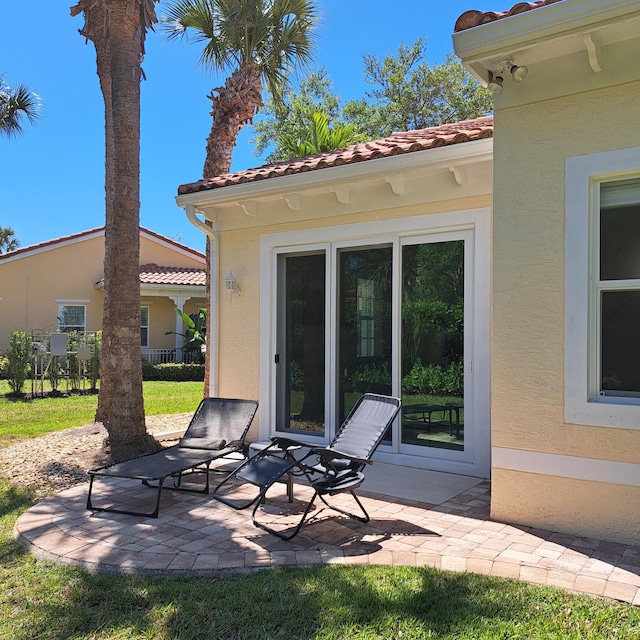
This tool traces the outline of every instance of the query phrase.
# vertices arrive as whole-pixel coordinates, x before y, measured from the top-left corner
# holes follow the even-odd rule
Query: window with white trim
[[[141,337],[141,346],[147,348],[149,347],[149,307],[141,307],[140,310],[141,325],[140,329]]]
[[[599,221],[594,227],[597,249],[594,253],[598,263],[592,275],[592,297],[596,314],[597,339],[599,344],[597,356],[598,372],[598,393],[603,396],[640,398],[640,178],[599,182]]]
[[[58,329],[61,333],[80,332],[84,332],[86,329],[86,307],[83,305],[64,305],[60,304],[58,308]]]
[[[567,158],[566,165],[565,298],[565,422],[636,429],[640,427],[640,147]]]

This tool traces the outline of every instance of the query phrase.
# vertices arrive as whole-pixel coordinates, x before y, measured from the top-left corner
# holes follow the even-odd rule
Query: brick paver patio
[[[298,536],[288,543],[252,525],[250,509],[238,512],[204,495],[164,491],[159,518],[153,519],[106,513],[91,513],[86,510],[87,485],[80,485],[44,500],[25,512],[15,524],[19,541],[39,558],[85,568],[93,572],[207,576],[286,565],[307,567],[335,563],[425,566],[519,579],[531,583],[554,586],[640,605],[640,545],[627,545],[503,524],[489,520],[490,483],[482,482],[440,504],[419,503],[361,491],[360,495],[372,518],[368,525],[342,517],[320,505]],[[110,481],[107,494],[98,482],[94,499],[146,508],[155,493],[132,480]],[[282,486],[275,486],[263,510],[264,519],[288,507]],[[294,509],[299,511],[308,488],[297,485]],[[348,499],[339,495],[335,501]]]

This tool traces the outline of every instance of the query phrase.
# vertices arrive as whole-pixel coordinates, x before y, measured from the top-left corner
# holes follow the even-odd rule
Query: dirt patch
[[[32,488],[38,499],[61,491],[88,480],[87,470],[106,464],[102,447],[103,441],[107,434],[106,430],[100,423],[96,423],[53,433],[40,437],[17,442],[0,450],[0,474],[15,485]],[[150,416],[146,418],[147,431],[153,435],[186,429],[192,416],[191,413],[157,416]],[[161,444],[168,446],[175,444],[176,440],[163,440]]]

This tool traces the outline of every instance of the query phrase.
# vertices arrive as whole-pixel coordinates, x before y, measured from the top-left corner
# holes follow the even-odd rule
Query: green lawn
[[[0,439],[0,447],[17,438],[28,438],[63,429],[85,425],[93,422],[97,405],[97,394],[78,395],[67,397],[47,397],[30,400],[8,397],[9,388],[7,381],[0,381]],[[154,415],[193,412],[202,398],[203,382],[170,382],[150,381],[143,383],[143,389],[146,415]]]
[[[595,640],[640,638],[640,608],[507,580],[421,568],[341,566],[307,569],[278,569],[217,579],[207,578],[170,579],[127,576],[96,576],[77,569],[37,562],[14,541],[12,533],[16,517],[32,503],[29,494],[0,481],[0,638],[19,640],[99,639],[103,640],[178,639],[369,640],[389,639],[412,640]]]

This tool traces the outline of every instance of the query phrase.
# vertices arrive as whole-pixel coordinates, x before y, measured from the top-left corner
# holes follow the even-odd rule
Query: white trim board
[[[531,473],[611,484],[640,487],[640,464],[620,462],[573,456],[546,453],[497,447],[492,447],[492,469],[496,468]]]

